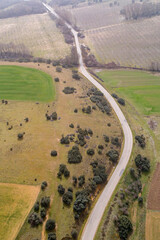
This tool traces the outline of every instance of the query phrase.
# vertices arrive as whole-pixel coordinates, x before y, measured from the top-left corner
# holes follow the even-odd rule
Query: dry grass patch
[[[25,220],[33,205],[36,200],[40,190],[38,186],[17,185],[15,184],[6,184],[0,183],[0,213],[1,211],[0,218],[0,235],[1,239],[6,240],[14,240],[16,237]]]
[[[117,137],[123,141],[122,130],[113,110],[111,116],[104,114],[99,110],[93,110],[91,114],[86,114],[82,113],[82,107],[92,106],[94,105],[86,95],[88,89],[93,85],[83,78],[79,81],[73,80],[71,70],[67,69],[62,69],[62,73],[57,73],[54,67],[47,68],[47,64],[36,64],[32,63],[24,64],[19,64],[21,66],[34,67],[50,74],[54,78],[59,76],[60,82],[56,84],[57,93],[56,96],[56,102],[51,102],[47,104],[43,103],[38,104],[34,103],[15,101],[11,101],[6,105],[0,103],[3,113],[0,119],[1,123],[0,131],[1,135],[0,144],[0,149],[1,153],[0,162],[0,181],[5,181],[29,184],[41,184],[42,181],[47,181],[49,186],[44,193],[49,196],[54,195],[53,202],[49,216],[55,219],[57,224],[57,238],[62,239],[66,234],[70,234],[74,222],[73,205],[69,208],[64,206],[57,191],[57,185],[62,184],[65,188],[72,187],[72,176],[75,175],[78,177],[84,173],[87,182],[89,177],[93,177],[92,168],[90,165],[91,161],[98,159],[102,163],[109,169],[110,165],[109,161],[105,154],[112,147],[110,142],[101,155],[98,154],[98,145],[101,144],[105,145],[103,135]],[[77,135],[77,124],[83,129],[91,128],[93,131],[93,135],[90,139],[86,139],[89,148],[93,148],[96,154],[92,157],[86,154],[87,148],[79,147],[80,151],[83,156],[83,161],[79,164],[68,164],[67,159],[68,152],[75,143],[70,143],[69,147],[60,144],[61,135],[73,134]],[[40,229],[31,229],[26,221],[17,239],[22,240],[41,238]],[[57,178],[57,174],[59,167],[62,163],[67,165],[68,170],[70,171],[70,178],[61,180]],[[48,110],[48,115],[55,111],[58,113],[58,121],[46,121],[45,114]],[[67,95],[63,93],[63,89],[68,86],[76,88],[77,93]],[[23,140],[19,141],[17,139],[18,132],[25,132]],[[58,156],[53,158],[50,155],[51,150],[57,150]],[[13,130],[8,130],[7,121],[13,126]],[[29,122],[25,123],[23,119],[29,117]],[[74,108],[78,108],[78,113],[74,113]],[[75,128],[68,127],[72,122]],[[76,187],[73,194],[79,189]],[[106,124],[111,123],[110,127]],[[122,149],[117,148],[118,152]],[[12,152],[9,148],[13,148]]]
[[[55,59],[59,59],[64,57],[70,53],[70,48],[64,41],[64,37],[57,28],[54,21],[49,18],[48,14],[36,14],[38,15],[23,16],[23,17],[3,19],[0,20],[0,32],[1,38],[0,43],[13,43],[16,45],[24,44],[28,49],[33,56],[37,57],[41,57]]]
[[[160,213],[159,211],[155,212],[157,211],[152,211],[148,210],[147,212],[146,219],[146,240],[160,240]]]

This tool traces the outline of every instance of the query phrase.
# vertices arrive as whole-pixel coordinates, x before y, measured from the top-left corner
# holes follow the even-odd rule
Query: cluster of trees
[[[90,88],[87,94],[89,97],[90,95],[90,100],[97,105],[98,108],[104,113],[108,114],[108,115],[110,114],[112,109],[111,108],[108,102],[101,92],[95,88]]]
[[[121,10],[121,14],[125,16],[126,20],[134,19],[136,20],[140,18],[149,18],[153,16],[160,15],[160,3],[144,2],[142,3],[136,3],[130,4],[124,7],[125,8]]]
[[[117,138],[119,137],[115,137],[114,139],[114,136],[111,140],[111,143],[117,147],[121,147],[121,143],[119,139]]]
[[[47,196],[43,197],[42,196],[41,203],[39,203],[39,201],[36,202],[34,206],[34,212],[32,213],[31,214],[28,219],[28,223],[32,226],[30,227],[36,227],[40,225],[44,220],[46,216],[47,212],[47,210],[50,206],[50,197],[45,197]],[[38,213],[40,209],[40,215],[39,217]],[[41,206],[41,211],[40,208],[40,204]]]
[[[69,136],[65,136],[64,138],[63,134],[61,140],[60,138],[60,143],[63,144],[69,144],[70,143]]]
[[[76,199],[73,206],[73,210],[75,215],[75,220],[78,220],[83,212],[85,211],[90,202],[90,190],[89,192],[88,188],[85,189],[81,191],[77,191],[76,194]]]
[[[117,100],[118,103],[124,106],[125,106],[125,100],[121,98],[119,98],[117,94],[113,93],[112,96],[113,97]]]
[[[42,3],[38,1],[21,1],[14,5],[9,8],[5,9],[0,11],[0,17],[1,19],[4,18],[18,17],[20,16],[34,14],[41,14],[45,12],[46,12],[46,10]]]
[[[45,114],[46,120],[49,120],[54,121],[52,120],[57,120],[57,114],[58,113],[54,112],[50,115],[47,113]]]
[[[72,70],[72,78],[78,80],[80,80],[81,77],[79,75],[77,70]]]
[[[107,156],[108,156],[110,161],[111,161],[115,164],[116,164],[119,158],[119,154],[117,150],[111,149],[113,150],[109,150],[106,155]]]
[[[147,159],[149,158],[143,157],[139,154],[138,154],[135,159],[135,161],[136,167],[140,170],[138,171],[145,172],[149,172],[150,168],[150,161]]]
[[[140,147],[144,149],[146,145],[145,138],[143,135],[138,135],[134,137],[136,138],[135,139],[138,143]]]
[[[96,185],[99,184],[105,183],[107,180],[107,175],[105,166],[101,164],[97,164],[99,163],[96,161],[95,161],[91,163],[92,168],[94,177],[93,176],[92,184],[93,182],[94,181]]]
[[[67,192],[64,193],[62,199],[64,204],[68,206],[70,206],[72,201],[73,201],[73,191],[70,187]]]
[[[65,87],[63,91],[65,94],[73,94],[76,90],[76,88],[72,87]]]
[[[84,129],[83,131],[83,129],[79,127],[78,130],[78,137],[77,135],[78,139],[76,142],[78,144],[82,147],[86,144],[86,142],[85,137],[89,135],[92,136],[93,135],[93,131],[90,129],[86,130],[88,129]]]
[[[118,224],[118,230],[119,236],[121,240],[127,240],[127,239],[129,235],[133,230],[133,228],[132,224],[130,220],[127,216],[123,215],[121,215],[118,220],[117,226]]]
[[[91,114],[92,110],[91,106],[86,106],[88,107],[83,107],[82,110],[83,113]]]
[[[71,150],[69,150],[68,155],[68,163],[80,163],[82,160],[82,156],[79,150],[78,146],[73,146]]]
[[[70,175],[70,172],[67,168],[65,164],[60,164],[59,168],[59,172],[57,173],[57,177],[61,179],[64,174],[65,179],[66,177],[67,179]]]
[[[17,59],[17,60],[21,58],[25,59],[32,58],[32,56],[28,49],[26,48],[24,44],[20,44],[16,45],[13,43],[7,43],[9,44],[4,43],[0,43],[0,59],[8,60]]]

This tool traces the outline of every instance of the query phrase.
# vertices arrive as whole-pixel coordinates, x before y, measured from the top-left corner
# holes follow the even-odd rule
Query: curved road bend
[[[124,136],[124,146],[122,154],[118,164],[116,168],[109,181],[105,187],[97,202],[89,216],[82,234],[81,239],[84,240],[93,240],[100,222],[106,207],[124,171],[130,158],[132,150],[133,142],[133,138],[131,130],[127,121],[121,110],[118,105],[114,99],[101,84],[100,84],[89,74],[84,66],[82,56],[80,45],[78,38],[78,34],[72,27],[72,26],[67,23],[65,23],[71,30],[74,36],[77,50],[79,57],[79,71],[91,82],[102,92],[114,110],[121,124],[123,130]],[[51,7],[45,4],[43,5],[53,14],[58,18],[60,18]]]

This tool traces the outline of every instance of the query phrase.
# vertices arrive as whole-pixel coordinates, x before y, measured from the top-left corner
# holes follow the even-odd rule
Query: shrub
[[[102,145],[98,145],[98,149],[104,150],[102,149],[104,149],[104,146]]]
[[[48,208],[49,208],[50,204],[50,197],[45,197],[47,196],[43,197],[42,196],[41,203],[41,207]]]
[[[69,187],[68,190],[69,191],[73,193],[73,188],[71,187]]]
[[[37,213],[33,212],[29,217],[28,219],[28,223],[32,226],[30,227],[36,227],[41,224],[42,224],[42,220],[40,218]]]
[[[87,152],[88,155],[93,156],[95,153],[94,149],[88,149]]]
[[[42,182],[41,186],[41,190],[45,190],[45,189],[48,185],[46,181]]]
[[[91,114],[92,111],[91,106],[87,106],[86,108],[84,107],[82,108],[82,112],[87,114]]]
[[[78,235],[78,233],[76,229],[74,229],[71,231],[71,235],[73,239],[77,239]]]
[[[48,219],[45,226],[46,231],[50,231],[54,230],[56,225],[54,220],[52,219]]]
[[[141,136],[137,135],[136,137],[135,135],[135,139],[138,143],[141,148],[145,148],[146,144],[145,142],[145,138],[142,134]]]
[[[143,172],[149,172],[150,168],[150,161],[145,157],[143,157],[139,154],[138,154],[135,159],[135,163],[138,169]]]
[[[72,177],[73,183],[73,185],[76,186],[77,182],[77,177],[75,176]]]
[[[125,240],[126,240],[131,232],[132,232],[133,228],[132,224],[128,217],[123,215],[119,217],[118,224],[118,230],[120,238],[120,239]]]
[[[59,78],[57,77],[53,80],[55,80],[55,82],[59,82]]]
[[[112,96],[113,97],[116,99],[118,99],[118,98],[117,94],[113,93]]]
[[[51,156],[53,157],[57,156],[57,151],[53,150],[51,152]]]
[[[84,175],[80,175],[82,176],[78,177],[79,185],[79,187],[82,187],[85,183],[85,176]]]
[[[62,199],[64,204],[68,206],[70,206],[71,203],[73,199],[73,193],[69,191],[68,191],[65,193],[64,194]]]
[[[101,184],[105,182],[106,182],[107,178],[107,176],[106,169],[104,165],[99,165],[99,163],[96,167],[93,165],[94,166],[93,169],[93,175],[94,173],[93,181],[97,184]]]
[[[72,79],[73,78],[77,80],[81,80],[79,79],[81,78],[78,73],[73,73],[72,75]]]
[[[110,141],[108,136],[106,135],[104,135],[104,138],[105,142],[109,143],[108,142]]]
[[[47,212],[45,208],[42,208],[40,212],[40,215],[42,219],[45,219]]]
[[[54,233],[49,233],[48,236],[48,240],[56,240],[57,238],[56,239],[56,234]]]
[[[58,187],[58,191],[60,195],[63,195],[65,192],[65,188],[60,184]]]
[[[119,155],[118,151],[114,150],[109,150],[111,151],[108,151],[106,155],[110,158],[108,159],[114,163],[117,163],[119,156]]]
[[[74,93],[76,89],[73,87],[65,87],[63,91],[65,94],[73,94]]]
[[[143,199],[144,198],[140,197],[139,196],[138,201],[139,206],[142,206],[143,204]]]
[[[71,128],[74,128],[74,125],[72,123],[68,126]]]
[[[68,178],[70,175],[70,173],[68,169],[66,168],[64,171],[64,177]]]
[[[39,211],[39,202],[36,202],[34,205],[34,211],[37,212]]]
[[[20,133],[17,135],[18,139],[18,140],[22,140],[23,139],[23,135],[24,134]]]
[[[68,136],[64,137],[63,135],[60,141],[61,144],[69,144],[70,143],[69,138]]]
[[[91,137],[93,135],[93,131],[90,129],[88,129],[88,133]]]
[[[74,112],[77,113],[78,111],[78,109],[74,109]]]
[[[77,146],[73,146],[71,150],[69,150],[68,155],[68,162],[71,163],[80,163],[82,160],[82,156],[80,152],[78,147]]]
[[[62,72],[62,68],[58,66],[56,68],[56,72]]]
[[[121,142],[120,144],[118,137],[113,138],[111,139],[111,143],[117,147],[120,147],[121,146]]]
[[[125,100],[121,98],[119,98],[118,101],[118,103],[124,106],[125,106]]]

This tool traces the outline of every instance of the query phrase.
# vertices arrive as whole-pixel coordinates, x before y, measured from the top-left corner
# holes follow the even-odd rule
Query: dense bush
[[[49,233],[48,236],[48,240],[56,240],[57,238],[56,239],[56,234],[54,233]]]
[[[87,152],[88,155],[93,156],[95,153],[94,149],[88,149]]]
[[[73,239],[77,239],[78,235],[78,233],[76,229],[74,229],[71,231],[71,235]]]
[[[106,182],[107,178],[107,176],[106,169],[104,165],[99,165],[99,164],[95,167],[93,167],[93,175],[94,173],[93,181],[97,184],[101,184],[105,182]]]
[[[111,143],[117,147],[120,147],[121,145],[120,141],[119,141],[118,137],[113,138],[111,139]]]
[[[74,203],[73,209],[76,214],[77,212],[76,216],[76,219],[80,217],[80,215],[87,207],[90,202],[89,193],[88,189],[85,189],[76,193],[76,199]]]
[[[51,231],[55,229],[56,225],[54,220],[52,219],[48,219],[45,226],[46,231]]]
[[[51,156],[53,157],[57,156],[57,151],[53,150],[51,152]]]
[[[124,106],[125,106],[125,100],[121,98],[119,98],[118,101],[118,103]]]
[[[46,181],[43,181],[41,185],[41,190],[45,190],[45,189],[48,185]]]
[[[133,228],[132,224],[128,217],[123,215],[119,217],[118,224],[118,229],[119,235],[121,240],[127,240],[128,237],[131,232],[132,232]]]
[[[84,106],[82,109],[83,114],[84,113],[91,114],[92,111],[91,106],[87,106],[86,109]]]
[[[45,219],[47,212],[45,208],[42,208],[40,212],[40,215],[42,219]]]
[[[106,135],[104,135],[104,139],[106,143],[107,141],[107,144],[110,140],[108,136]]]
[[[82,156],[80,152],[78,147],[77,146],[73,146],[71,150],[69,150],[68,155],[68,162],[71,163],[80,163],[82,160]]]
[[[111,151],[108,151],[106,155],[110,158],[108,159],[114,163],[117,163],[119,156],[119,155],[118,151],[114,150],[109,150]]]
[[[18,139],[18,140],[22,140],[23,139],[23,135],[24,134],[20,133],[17,135]]]
[[[141,135],[137,135],[136,137],[135,135],[135,139],[138,143],[141,148],[145,148],[146,143],[145,142],[145,137],[143,135],[139,136]]]
[[[80,188],[81,187],[85,184],[85,176],[83,175],[79,176],[78,178],[79,184],[78,182]]]
[[[73,199],[73,193],[69,191],[68,191],[65,193],[64,194],[62,198],[64,204],[68,206],[70,206],[71,203]]]
[[[63,91],[65,94],[72,94],[77,90],[73,87],[65,87]]]
[[[138,169],[143,172],[149,172],[150,168],[150,161],[145,157],[143,157],[139,154],[138,154],[135,159],[135,163]]]
[[[77,177],[75,176],[72,177],[73,183],[73,185],[76,186],[77,184]]]
[[[58,66],[56,68],[56,72],[62,72],[62,68]]]
[[[57,77],[53,80],[55,80],[55,82],[59,82],[59,78]]]
[[[37,212],[39,211],[39,202],[37,201],[34,205],[34,211]]]
[[[58,186],[58,191],[60,195],[63,195],[65,193],[65,189],[61,184],[59,185]]]
[[[41,224],[42,224],[42,220],[40,218],[37,213],[33,212],[29,217],[28,219],[28,223],[32,226],[30,227],[36,227]]]
[[[48,207],[49,209],[50,203],[50,197],[45,197],[47,196],[43,197],[42,196],[41,203],[41,207],[43,207],[47,209]]]
[[[60,141],[61,144],[69,144],[70,143],[69,138],[69,136],[64,137],[63,135]]]
[[[117,94],[113,93],[112,96],[113,97],[116,99],[118,99],[118,98]]]
[[[66,178],[70,176],[70,173],[66,166],[67,165],[61,164],[60,163],[59,169],[59,173],[58,171],[57,177],[61,178],[62,176],[63,174],[65,178],[66,176]]]
[[[77,80],[80,80],[80,77],[78,73],[73,73],[72,75],[72,79],[73,78]]]

